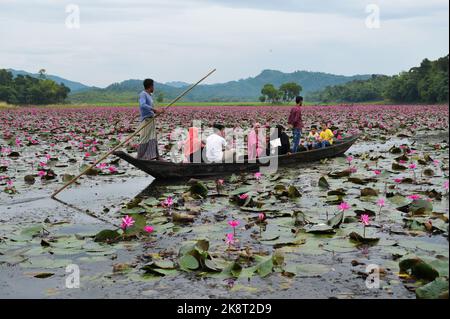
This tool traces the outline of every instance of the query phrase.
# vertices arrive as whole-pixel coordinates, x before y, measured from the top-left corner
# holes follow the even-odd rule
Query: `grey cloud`
[[[447,0],[422,1],[416,0],[411,1],[393,0],[386,1],[370,0],[284,0],[280,1],[266,0],[198,0],[204,3],[213,4],[229,7],[248,8],[264,10],[297,12],[310,13],[320,13],[341,15],[351,17],[366,17],[365,7],[369,4],[378,4],[381,10],[383,19],[388,20],[430,16],[437,13],[448,12],[449,4]]]

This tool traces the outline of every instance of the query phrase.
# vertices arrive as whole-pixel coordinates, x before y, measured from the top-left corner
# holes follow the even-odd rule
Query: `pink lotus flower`
[[[227,223],[233,228],[235,228],[239,226],[240,224],[241,223],[237,220],[232,220]]]
[[[266,220],[266,214],[262,213],[259,213],[258,215],[258,219],[261,223],[262,222]]]
[[[228,223],[233,229],[233,235],[236,236],[236,229],[240,224],[240,222],[236,220],[230,220],[232,221],[228,221]]]
[[[226,234],[226,244],[229,246],[233,245],[235,243],[234,234],[230,233],[228,234]]]
[[[397,179],[394,179],[395,183],[398,183],[399,184],[403,182],[403,179],[399,178],[395,178]]]
[[[116,167],[114,166],[109,166],[108,169],[110,173],[117,173],[118,171]]]
[[[444,183],[444,188],[448,193],[449,189],[449,182],[447,179]]]
[[[224,185],[224,180],[223,179],[219,179],[218,181],[217,179],[217,184],[221,186]]]
[[[401,164],[405,164],[408,162],[404,160],[399,160],[399,163]]]
[[[154,230],[155,229],[151,226],[145,226],[144,229],[144,231],[148,233],[152,233]]]
[[[433,162],[436,167],[440,165],[440,161],[438,160],[434,160]]]
[[[238,197],[242,200],[246,200],[249,196],[248,194],[243,194]]]
[[[47,165],[47,163],[42,161],[40,161],[39,164],[40,167],[46,167]]]
[[[13,181],[12,180],[8,180],[7,183],[8,188],[12,188],[13,185]]]
[[[385,203],[386,204],[384,199],[382,198],[380,198],[377,202],[377,204],[380,208],[385,207]]]
[[[96,167],[100,169],[104,169],[108,166],[107,165],[106,163],[100,163],[99,165],[98,163]]]
[[[348,156],[346,159],[346,160],[349,164],[350,165],[354,159],[352,156]]]
[[[408,196],[408,198],[414,201],[416,200],[420,200],[421,198],[421,196],[416,194],[414,195],[413,195]]]
[[[349,169],[351,173],[356,173],[357,172],[357,168],[356,167],[352,167]]]
[[[173,199],[170,195],[168,198],[163,201],[162,205],[163,207],[167,207],[169,208],[174,205]]]
[[[86,157],[90,157],[92,155],[88,152],[87,152],[83,155]]]
[[[133,218],[127,215],[123,219],[122,217],[122,221],[121,228],[124,230],[133,226],[135,222]]]
[[[345,211],[350,209],[351,207],[347,202],[343,202],[339,205],[339,209],[341,212],[345,212]]]
[[[364,226],[368,226],[370,225],[370,221],[369,216],[370,215],[365,214],[361,215],[360,219],[361,223],[365,224],[364,225]]]
[[[381,173],[381,171],[380,170],[376,170],[374,171],[375,175],[380,175]]]
[[[44,171],[40,170],[39,172],[38,170],[38,176],[42,178],[42,177],[46,176],[47,173]]]
[[[262,177],[262,174],[260,172],[256,172],[258,173],[255,173],[254,178],[255,176],[255,179],[259,181]]]
[[[417,168],[417,165],[415,163],[411,163],[409,166],[410,169],[413,170]]]

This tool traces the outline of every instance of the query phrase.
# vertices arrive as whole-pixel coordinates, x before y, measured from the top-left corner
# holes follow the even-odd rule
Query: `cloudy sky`
[[[394,74],[418,64],[425,57],[432,59],[449,54],[449,5],[448,0],[213,0],[0,0],[0,68],[12,68],[35,72],[42,68],[53,74],[90,85],[103,86],[126,79],[151,77],[161,82],[176,80],[194,82],[211,68],[217,68],[218,72],[210,79],[209,83],[223,82],[257,75],[264,69],[275,69],[287,72],[298,70],[319,71],[347,75],[367,73]],[[378,29],[376,19],[378,12],[380,18]],[[77,22],[77,9],[79,9],[79,29]]]

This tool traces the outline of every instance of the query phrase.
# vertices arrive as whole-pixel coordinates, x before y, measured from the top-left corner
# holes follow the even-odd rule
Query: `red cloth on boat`
[[[188,137],[185,142],[184,151],[185,158],[189,159],[190,155],[196,152],[200,149],[202,144],[198,134],[199,130],[199,129],[195,127],[190,127]]]

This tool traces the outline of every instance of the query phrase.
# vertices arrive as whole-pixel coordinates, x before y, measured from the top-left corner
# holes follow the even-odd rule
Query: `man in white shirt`
[[[223,162],[224,158],[224,151],[227,145],[227,143],[224,137],[224,131],[225,127],[220,124],[214,124],[213,129],[214,127],[214,134],[210,135],[206,140],[206,157],[208,162],[219,163]]]

